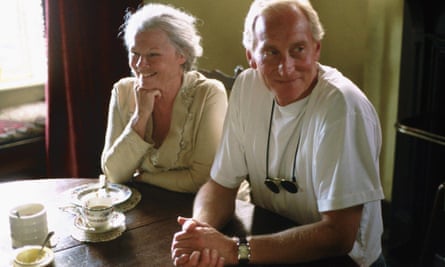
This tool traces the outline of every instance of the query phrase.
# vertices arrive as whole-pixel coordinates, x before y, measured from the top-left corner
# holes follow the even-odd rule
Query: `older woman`
[[[119,183],[125,182],[132,178],[136,180],[171,190],[182,192],[196,192],[202,184],[208,180],[210,169],[220,138],[227,105],[227,97],[224,86],[221,82],[206,78],[198,72],[192,70],[198,57],[202,56],[201,38],[196,30],[194,17],[170,6],[159,4],[147,4],[134,13],[127,16],[123,27],[124,39],[129,55],[129,64],[134,76],[121,79],[115,84],[111,94],[105,142],[101,160],[102,169],[109,181]]]

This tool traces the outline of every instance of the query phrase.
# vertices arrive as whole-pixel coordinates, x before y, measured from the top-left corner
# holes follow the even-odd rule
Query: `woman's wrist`
[[[140,119],[142,118],[135,113],[130,120],[130,124],[132,129],[144,140],[147,123],[148,120]]]

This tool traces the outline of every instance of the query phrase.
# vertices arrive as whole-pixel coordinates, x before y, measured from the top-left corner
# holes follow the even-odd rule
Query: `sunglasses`
[[[271,178],[267,177],[265,180],[265,184],[271,191],[275,193],[279,193],[280,191],[280,184],[287,192],[292,193],[297,193],[298,191],[298,186],[295,180],[295,178],[292,179],[295,181],[290,181],[285,179],[279,178]]]
[[[299,137],[295,152],[295,156],[294,157],[292,175],[293,173],[292,181],[277,177],[273,178],[269,178],[269,153],[270,139],[272,124],[273,115],[274,113],[275,102],[273,99],[272,104],[272,108],[270,117],[266,153],[266,174],[267,176],[264,183],[273,193],[280,193],[280,186],[284,188],[288,192],[293,194],[298,192],[298,185],[296,181],[295,173],[296,167],[296,159],[299,145],[300,141],[300,137]]]

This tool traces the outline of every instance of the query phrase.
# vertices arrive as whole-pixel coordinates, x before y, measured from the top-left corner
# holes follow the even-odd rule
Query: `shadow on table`
[[[296,226],[297,224],[286,218],[262,208],[245,204],[238,200],[237,205],[243,206],[241,209],[237,208],[237,215],[223,230],[224,233],[230,236],[240,236],[264,234],[277,232]],[[279,264],[275,266],[315,267],[357,267],[357,265],[349,256],[345,255],[345,256],[330,258],[309,263],[291,264],[286,265],[282,264]],[[254,265],[259,267],[263,265]]]

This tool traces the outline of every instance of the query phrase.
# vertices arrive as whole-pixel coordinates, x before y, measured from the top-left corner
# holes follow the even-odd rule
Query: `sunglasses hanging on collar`
[[[265,184],[272,192],[276,193],[280,193],[280,185],[289,193],[298,193],[298,185],[296,181],[295,173],[296,167],[296,158],[300,140],[300,137],[299,137],[295,152],[294,160],[293,161],[292,180],[289,180],[278,177],[273,178],[269,177],[269,154],[270,138],[272,125],[272,121],[274,112],[275,105],[275,101],[273,100],[269,126],[267,145],[266,158],[266,175]]]

